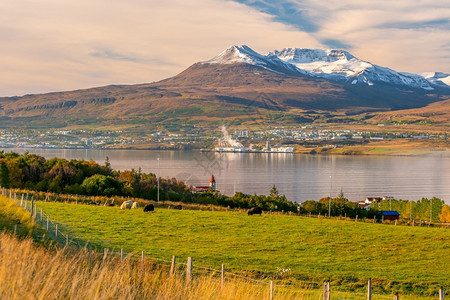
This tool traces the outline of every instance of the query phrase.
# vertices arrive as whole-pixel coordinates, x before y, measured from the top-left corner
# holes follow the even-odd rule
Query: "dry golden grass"
[[[117,256],[111,255],[104,258],[97,253],[84,250],[62,249],[48,249],[36,246],[31,239],[19,240],[4,232],[0,236],[0,293],[0,299],[267,299],[269,295],[268,284],[255,284],[241,280],[234,280],[228,281],[222,286],[219,278],[208,275],[195,276],[191,282],[187,283],[181,271],[174,277],[169,276],[166,266],[156,266],[150,260],[143,263],[129,256],[124,261],[120,261]],[[278,290],[276,299],[302,299],[303,296],[292,290]]]

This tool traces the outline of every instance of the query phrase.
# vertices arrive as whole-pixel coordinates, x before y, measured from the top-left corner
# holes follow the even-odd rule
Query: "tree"
[[[118,181],[116,181],[113,177],[97,174],[85,179],[81,186],[84,191],[89,195],[102,195],[109,196],[116,195],[120,193],[120,185]]]
[[[273,199],[278,199],[279,197],[279,193],[275,185],[276,184],[274,184],[270,191],[270,197]]]
[[[3,161],[1,162],[0,163],[0,186],[2,187],[9,188],[10,182],[9,170],[5,162]]]
[[[439,219],[441,222],[448,223],[450,222],[450,206],[448,205],[443,205],[441,212],[439,215]]]

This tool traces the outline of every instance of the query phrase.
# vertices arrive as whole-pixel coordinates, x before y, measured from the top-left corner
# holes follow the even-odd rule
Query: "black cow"
[[[149,204],[144,207],[144,212],[147,212],[154,211],[154,206],[153,204]]]
[[[182,205],[178,205],[173,208],[175,209],[182,210]]]
[[[262,209],[258,207],[252,207],[248,212],[248,216],[252,215],[257,214],[261,215],[262,213]]]

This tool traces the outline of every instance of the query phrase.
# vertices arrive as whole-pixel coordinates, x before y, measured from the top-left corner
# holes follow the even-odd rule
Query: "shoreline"
[[[308,147],[296,146],[294,152],[266,152],[262,151],[244,152],[223,152],[200,148],[183,149],[166,147],[161,148],[157,147],[141,147],[137,146],[127,147],[89,148],[67,147],[0,147],[4,151],[22,149],[25,151],[34,149],[45,150],[98,150],[102,151],[109,150],[113,151],[118,150],[124,150],[139,151],[143,150],[150,151],[167,151],[188,152],[192,151],[199,152],[230,153],[235,153],[244,155],[253,154],[284,155],[294,155],[298,154],[307,155],[336,155],[359,156],[416,156],[439,155],[445,157],[450,157],[450,144],[445,147],[418,147],[403,145],[384,143],[385,144],[362,145],[338,147],[323,146],[319,147]]]

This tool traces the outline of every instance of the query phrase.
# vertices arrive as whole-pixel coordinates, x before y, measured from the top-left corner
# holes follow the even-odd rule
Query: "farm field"
[[[226,265],[227,271],[255,276],[263,274],[279,279],[295,279],[318,282],[329,279],[335,288],[351,291],[362,291],[370,277],[373,281],[374,292],[388,293],[395,291],[427,295],[435,293],[440,286],[450,287],[448,272],[450,268],[450,231],[445,229],[396,226],[281,215],[248,216],[243,213],[158,209],[153,213],[144,213],[141,209],[123,211],[116,207],[92,206],[45,202],[38,202],[38,207],[42,207],[53,220],[62,224],[63,230],[81,241],[89,241],[90,245],[100,248],[106,247],[116,251],[122,247],[127,253],[144,251],[150,257],[169,260],[175,254],[179,261],[186,261],[188,256],[194,257],[194,265],[219,269],[222,263]],[[281,274],[280,269],[290,270]]]

